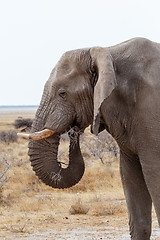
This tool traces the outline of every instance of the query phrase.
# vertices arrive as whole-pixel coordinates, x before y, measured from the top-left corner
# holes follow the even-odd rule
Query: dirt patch
[[[30,240],[55,239],[78,239],[86,239],[90,240],[97,239],[107,239],[126,240],[130,240],[128,229],[128,223],[127,214],[119,214],[115,216],[102,216],[98,217],[87,215],[78,215],[60,214],[52,212],[40,213],[39,212],[35,213],[23,213],[9,212],[5,211],[3,216],[1,215],[0,239],[8,240],[11,239],[21,240],[25,240],[32,239]],[[152,236],[151,240],[159,240],[160,232],[157,225],[156,221],[154,216],[153,226],[154,225]]]

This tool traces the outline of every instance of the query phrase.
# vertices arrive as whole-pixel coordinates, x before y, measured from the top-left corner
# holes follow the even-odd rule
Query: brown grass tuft
[[[82,203],[80,199],[79,199],[72,205],[71,206],[71,207],[69,211],[70,214],[75,214],[73,215],[78,214],[87,214],[89,210],[89,208]]]
[[[114,215],[126,212],[126,207],[125,209],[124,205],[120,204],[116,204],[112,202],[107,203],[107,200],[105,204],[103,203],[104,204],[99,204],[95,206],[94,207],[90,212],[91,215],[96,216],[103,216]]]

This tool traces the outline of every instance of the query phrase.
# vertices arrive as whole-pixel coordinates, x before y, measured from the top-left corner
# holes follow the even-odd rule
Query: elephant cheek
[[[57,114],[56,112],[54,113],[49,115],[44,126],[44,129],[50,129],[58,133],[63,133],[68,131],[71,127],[74,121],[76,115],[72,112],[63,111],[63,114],[58,112]]]

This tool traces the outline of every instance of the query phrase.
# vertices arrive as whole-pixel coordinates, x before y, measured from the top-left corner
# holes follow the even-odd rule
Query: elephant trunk
[[[83,175],[85,167],[79,144],[79,132],[74,128],[69,131],[70,142],[69,151],[69,164],[67,168],[62,168],[61,163],[57,161],[58,148],[60,139],[60,135],[57,133],[55,133],[51,136],[45,139],[37,140],[30,140],[29,145],[29,154],[32,167],[38,177],[46,184],[54,188],[68,188],[74,185],[79,182]]]

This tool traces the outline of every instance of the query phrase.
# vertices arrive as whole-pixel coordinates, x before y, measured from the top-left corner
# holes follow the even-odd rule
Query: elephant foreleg
[[[129,218],[129,222],[131,239],[134,240],[148,240],[150,239],[151,231],[151,217],[152,201],[145,182],[142,171],[141,165],[137,156],[130,156],[130,157],[121,152],[120,161],[120,169],[122,181],[123,186],[128,208]]]
[[[151,196],[155,209],[159,223],[160,226],[160,153],[156,151],[153,151],[156,149],[152,148],[152,150],[148,151],[146,150],[144,154],[142,152],[140,155],[140,160],[145,181]]]

